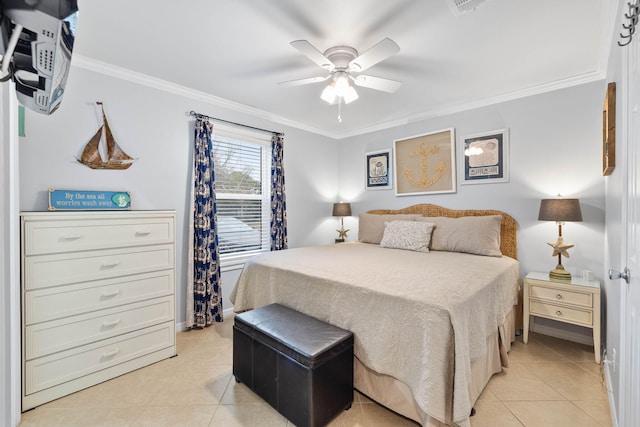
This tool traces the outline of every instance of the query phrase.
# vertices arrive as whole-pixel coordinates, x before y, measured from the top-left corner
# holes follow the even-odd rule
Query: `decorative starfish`
[[[346,238],[347,236],[347,232],[351,230],[347,229],[342,229],[340,230],[336,230],[339,234],[339,239]]]
[[[566,257],[566,259],[570,257],[568,252],[566,251],[569,249],[575,246],[573,245],[575,244],[564,243],[563,238],[558,236],[558,240],[555,242],[548,242],[547,244],[554,248],[553,255],[551,256],[561,255]]]

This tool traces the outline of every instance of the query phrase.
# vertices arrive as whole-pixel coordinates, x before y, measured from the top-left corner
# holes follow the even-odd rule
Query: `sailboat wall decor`
[[[117,170],[128,169],[132,164],[135,159],[131,157],[125,152],[120,147],[115,141],[107,120],[102,102],[95,102],[101,107],[103,123],[94,135],[85,146],[81,156],[77,161],[93,169],[110,169]],[[103,139],[103,133],[106,146],[106,162],[103,158],[100,152],[100,144]]]

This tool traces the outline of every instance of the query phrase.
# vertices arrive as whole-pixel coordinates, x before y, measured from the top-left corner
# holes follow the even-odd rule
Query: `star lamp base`
[[[550,271],[549,274],[550,279],[554,280],[567,281],[571,281],[571,274],[567,271],[566,271],[562,265],[557,265],[556,268]]]

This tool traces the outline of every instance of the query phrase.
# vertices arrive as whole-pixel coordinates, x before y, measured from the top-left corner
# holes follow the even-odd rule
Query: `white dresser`
[[[175,212],[169,211],[58,212],[25,212],[21,214],[22,347],[22,407],[23,411],[141,367],[175,355]]]

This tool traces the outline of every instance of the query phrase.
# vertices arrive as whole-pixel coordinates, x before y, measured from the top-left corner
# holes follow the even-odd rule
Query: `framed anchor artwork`
[[[414,136],[394,141],[394,147],[396,196],[448,193],[456,193],[455,135],[453,127],[431,133]]]

